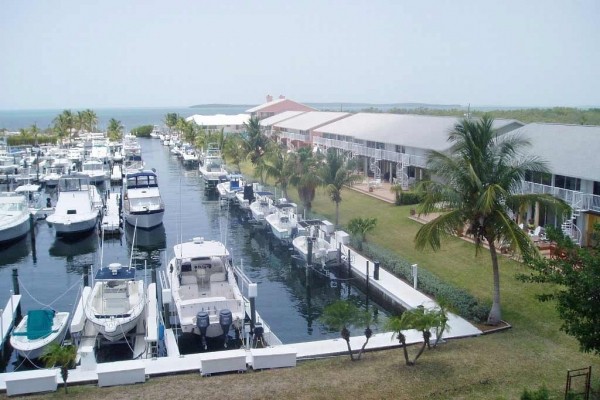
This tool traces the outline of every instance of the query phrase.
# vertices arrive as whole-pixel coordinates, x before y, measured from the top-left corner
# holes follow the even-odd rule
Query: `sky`
[[[570,106],[577,107],[600,106],[600,0],[417,1],[289,0],[139,0],[0,0],[0,109],[37,109],[186,106],[207,103],[262,104],[267,94],[286,97],[301,102],[349,102],[382,104],[410,102],[483,106]]]

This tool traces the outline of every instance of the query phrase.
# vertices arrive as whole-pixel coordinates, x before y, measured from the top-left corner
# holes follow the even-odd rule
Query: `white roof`
[[[307,111],[285,111],[283,112],[264,119],[260,120],[260,125],[263,126],[267,127],[286,120],[293,117],[297,116],[306,112]]]
[[[341,112],[330,112],[310,111],[285,120],[279,123],[273,124],[273,126],[286,129],[303,130],[310,130],[338,119],[346,117],[350,115],[349,113]]]
[[[208,240],[198,237],[191,241],[178,244],[174,246],[174,251],[175,257],[182,259],[187,259],[199,257],[208,257],[215,256],[219,257],[229,255],[228,251],[222,243],[217,241]]]
[[[529,151],[544,161],[551,173],[600,182],[600,158],[598,154],[600,147],[600,126],[593,126],[558,124],[530,123],[513,132],[529,140],[531,144]]]
[[[197,125],[202,126],[217,126],[238,125],[242,125],[249,122],[250,116],[249,114],[226,115],[224,114],[209,115],[205,115],[196,114],[185,119],[189,122],[193,120]]]
[[[399,114],[378,113],[359,113],[321,127],[314,130],[317,132],[351,136],[357,139],[394,144],[430,150],[442,151],[450,147],[448,141],[448,134],[462,118],[454,117]],[[509,128],[515,129],[524,125],[516,120],[495,119],[494,124],[494,129]]]

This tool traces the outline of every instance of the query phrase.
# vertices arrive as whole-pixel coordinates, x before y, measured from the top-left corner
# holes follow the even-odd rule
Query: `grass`
[[[592,365],[594,382],[598,388],[600,365],[600,357],[579,352],[577,342],[559,330],[560,322],[552,303],[539,303],[533,296],[543,290],[541,286],[522,283],[514,278],[517,273],[526,271],[524,265],[503,257],[501,263],[501,293],[504,319],[514,327],[510,330],[480,337],[449,341],[437,349],[425,352],[414,367],[405,366],[401,349],[367,353],[360,362],[352,362],[346,357],[300,362],[296,368],[239,374],[228,374],[202,378],[198,373],[152,378],[143,385],[109,388],[86,386],[71,387],[66,397],[62,390],[42,396],[27,396],[27,399],[54,399],[63,398],[94,400],[106,399],[150,399],[203,397],[215,398],[225,392],[234,398],[257,399],[295,398],[300,399],[345,399],[350,398],[373,399],[389,398],[402,399],[518,399],[525,388],[536,389],[545,384],[553,398],[562,398],[567,370]],[[492,291],[491,262],[486,251],[475,257],[474,245],[457,238],[447,238],[439,252],[415,250],[413,239],[420,225],[408,218],[410,206],[398,207],[350,190],[344,190],[340,211],[341,223],[345,224],[354,216],[373,217],[378,219],[377,229],[367,239],[390,249],[406,259],[434,273],[444,280],[467,290],[482,300],[490,300]],[[313,210],[333,220],[336,207],[320,190],[313,204]]]

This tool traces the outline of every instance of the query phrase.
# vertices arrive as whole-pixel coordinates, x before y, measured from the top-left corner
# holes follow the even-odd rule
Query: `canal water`
[[[247,276],[258,285],[257,310],[283,343],[320,340],[339,337],[339,332],[329,330],[318,320],[324,307],[339,299],[348,299],[365,309],[366,295],[357,288],[352,279],[338,278],[335,270],[311,269],[307,275],[303,262],[288,248],[280,245],[265,231],[249,225],[243,216],[232,207],[222,207],[216,199],[206,194],[197,168],[187,168],[156,139],[140,139],[143,158],[148,168],[155,168],[159,178],[159,186],[166,208],[163,225],[150,231],[137,230],[133,246],[134,229],[128,225],[120,238],[105,238],[103,244],[97,232],[72,243],[56,238],[53,228],[44,221],[38,221],[35,227],[35,242],[30,235],[13,245],[0,248],[0,307],[6,306],[12,287],[12,270],[16,268],[19,276],[23,313],[36,308],[51,307],[59,311],[74,311],[81,290],[84,267],[91,266],[94,270],[101,264],[116,262],[126,265],[134,263],[140,276],[145,276],[150,282],[151,270],[162,268],[173,255],[173,246],[182,240],[186,241],[198,236],[224,242],[232,255],[234,264],[242,266]],[[372,328],[376,332],[382,330],[387,313],[382,306],[369,300],[369,310],[376,316]],[[8,346],[0,370],[13,370],[20,362]],[[364,327],[352,333],[360,336]],[[106,190],[119,190],[116,188],[102,188]]]

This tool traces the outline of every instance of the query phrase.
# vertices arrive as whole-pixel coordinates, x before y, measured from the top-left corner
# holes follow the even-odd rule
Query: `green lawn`
[[[560,323],[552,304],[541,304],[533,297],[541,288],[515,280],[515,274],[526,270],[522,264],[502,258],[501,271],[501,288],[504,319],[514,327],[510,330],[478,337],[449,341],[437,349],[425,352],[414,367],[405,366],[401,349],[367,353],[362,361],[352,362],[346,357],[300,362],[296,368],[238,374],[228,374],[203,378],[196,374],[151,378],[146,384],[113,388],[75,387],[66,397],[62,391],[42,396],[30,396],[26,398],[60,398],[102,400],[107,398],[150,399],[203,397],[214,398],[226,392],[229,397],[249,399],[411,399],[518,399],[524,388],[536,389],[545,384],[554,399],[562,399],[567,370],[593,365],[593,380],[598,387],[600,368],[600,357],[579,353],[576,341],[559,331]],[[369,239],[396,252],[404,258],[434,273],[444,280],[467,290],[482,300],[489,300],[492,289],[491,269],[489,255],[484,252],[476,257],[473,245],[457,238],[448,238],[439,252],[415,250],[413,239],[420,225],[407,218],[410,207],[398,207],[350,190],[344,190],[340,212],[342,225],[355,216],[378,218],[377,228]],[[313,204],[314,211],[333,219],[334,206],[321,191]]]

